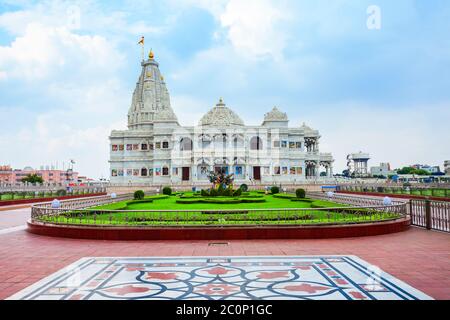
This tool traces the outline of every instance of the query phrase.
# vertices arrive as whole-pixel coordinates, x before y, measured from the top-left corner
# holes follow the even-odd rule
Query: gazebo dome
[[[202,117],[199,123],[200,126],[207,126],[211,125],[218,126],[232,126],[234,125],[243,127],[244,123],[240,117],[233,111],[227,107],[221,98],[214,108],[212,109]]]

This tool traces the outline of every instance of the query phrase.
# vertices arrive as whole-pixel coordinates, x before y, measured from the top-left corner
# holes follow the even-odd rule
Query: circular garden
[[[135,191],[133,199],[114,202],[98,206],[74,210],[61,208],[50,214],[37,216],[40,221],[53,223],[83,225],[138,226],[178,226],[257,225],[299,225],[360,223],[374,221],[383,221],[396,219],[401,216],[396,207],[387,208],[383,207],[354,207],[329,201],[307,198],[304,189],[299,189],[294,193],[280,193],[276,186],[264,191],[249,191],[247,186],[243,185],[236,189],[231,185],[220,184],[207,190],[174,193],[170,187],[164,187],[161,194],[147,195],[141,190]]]

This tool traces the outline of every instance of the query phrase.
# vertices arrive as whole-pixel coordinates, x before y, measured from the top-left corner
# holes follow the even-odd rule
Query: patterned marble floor
[[[163,257],[111,258],[99,257],[83,258],[10,297],[9,299],[37,300],[42,299],[74,300],[89,299],[174,299],[181,300],[264,299],[268,300],[283,299],[318,300],[401,300],[430,299],[432,298],[355,256],[341,256],[301,256],[215,257]]]

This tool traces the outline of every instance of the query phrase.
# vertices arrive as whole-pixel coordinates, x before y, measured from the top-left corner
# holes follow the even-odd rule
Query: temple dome
[[[277,107],[274,107],[270,112],[266,113],[264,117],[264,121],[288,121],[288,117],[286,113],[281,112]]]
[[[202,117],[199,123],[200,126],[206,126],[210,125],[219,126],[234,126],[232,125],[242,126],[245,124],[240,117],[233,111],[227,107],[221,98],[214,108],[212,109]]]
[[[137,82],[132,98],[132,102],[128,114],[128,129],[135,130],[150,128],[155,122],[168,122],[178,124],[178,120],[171,106],[169,93],[163,77],[159,69],[159,65],[155,59],[153,51],[150,52],[147,60],[141,62],[142,70]]]

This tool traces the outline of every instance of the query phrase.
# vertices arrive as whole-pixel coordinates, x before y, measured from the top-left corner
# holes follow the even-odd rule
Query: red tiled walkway
[[[437,299],[450,299],[450,234],[440,233],[413,228],[408,231],[401,233],[372,237],[329,240],[262,240],[230,241],[228,246],[209,246],[210,241],[136,241],[132,242],[80,240],[52,238],[34,235],[21,231],[0,235],[0,298],[5,298],[82,257],[91,256],[229,256],[256,255],[355,255],[378,267]]]

